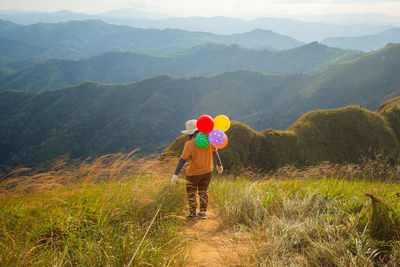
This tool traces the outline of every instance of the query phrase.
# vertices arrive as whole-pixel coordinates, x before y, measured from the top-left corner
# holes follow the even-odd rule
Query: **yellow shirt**
[[[186,142],[181,156],[182,159],[186,160],[190,158],[191,160],[189,165],[186,171],[186,176],[201,175],[213,171],[213,153],[217,149],[211,145],[206,148],[201,148],[196,145],[194,138]]]

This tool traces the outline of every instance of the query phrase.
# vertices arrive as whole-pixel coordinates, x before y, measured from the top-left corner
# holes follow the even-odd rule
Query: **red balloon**
[[[213,129],[214,125],[213,119],[208,115],[201,115],[197,120],[196,126],[199,131],[206,134],[210,133]]]

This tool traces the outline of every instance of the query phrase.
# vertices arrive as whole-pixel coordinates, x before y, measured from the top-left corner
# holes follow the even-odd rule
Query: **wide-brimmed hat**
[[[192,135],[193,134],[198,130],[196,126],[197,120],[188,120],[185,124],[186,130],[180,131],[183,133],[188,135]]]

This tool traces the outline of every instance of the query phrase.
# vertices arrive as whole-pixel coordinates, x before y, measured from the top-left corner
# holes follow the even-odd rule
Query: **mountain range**
[[[0,36],[4,42],[12,42],[8,39],[24,42],[36,46],[42,47],[46,51],[37,56],[43,58],[61,58],[66,59],[81,58],[109,51],[131,51],[143,53],[164,54],[179,52],[186,49],[199,45],[207,43],[214,43],[230,45],[236,44],[250,48],[257,48],[288,49],[302,45],[302,43],[292,38],[267,30],[256,30],[240,34],[226,35],[219,35],[203,32],[190,32],[182,30],[167,29],[163,30],[151,29],[142,29],[125,26],[119,26],[108,24],[98,20],[90,20],[86,21],[73,21],[58,23],[39,23],[25,26],[13,24],[6,21],[0,21]]]
[[[339,47],[343,49],[349,49],[367,51],[372,51],[377,50],[389,43],[400,43],[400,28],[394,28],[372,35],[361,36],[351,37],[335,37],[327,38],[321,42],[332,47]]]
[[[333,48],[315,42],[306,45],[288,50],[279,51],[257,50],[244,48],[237,45],[225,46],[227,45],[208,44],[192,48],[180,54],[169,56],[158,56],[128,52],[110,52],[86,59],[73,61],[52,59],[28,68],[19,71],[0,80],[0,89],[34,90],[38,91],[65,87],[78,84],[87,81],[92,81],[104,83],[123,83],[135,81],[161,74],[168,74],[176,76],[210,75],[230,71],[247,69],[265,72],[285,73],[292,72],[308,72],[321,69],[329,65],[361,56],[361,54]],[[6,66],[13,67],[19,67],[14,63]]]
[[[131,18],[140,19],[162,19],[171,17],[171,16],[159,13],[153,13],[140,11],[136,9],[130,8],[126,8],[124,9],[118,9],[112,10],[98,14],[89,14],[73,12],[68,10],[62,10],[54,12],[41,12],[29,11],[7,10],[0,10],[0,19],[7,20],[11,21],[15,23],[25,25],[34,24],[39,22],[48,23],[52,23],[65,22],[73,20],[101,20],[105,18],[114,19],[116,20],[121,19]],[[115,22],[110,21],[111,25]]]
[[[226,114],[233,120],[242,121],[256,130],[262,130],[270,128],[286,129],[303,114],[312,110],[342,107],[349,105],[360,105],[373,111],[385,100],[400,95],[400,78],[398,74],[400,67],[400,45],[389,45],[382,49],[342,63],[333,65],[322,70],[310,73],[278,74],[268,74],[252,71],[234,71],[206,77],[202,76],[179,78],[163,75],[128,84],[106,85],[95,83],[85,83],[78,86],[44,92],[0,91],[0,163],[8,165],[38,163],[68,152],[74,157],[91,156],[122,151],[126,152],[138,147],[142,147],[142,154],[160,151],[178,135],[182,129],[185,121],[203,114],[217,115]]]
[[[24,59],[30,57],[36,56],[44,52],[46,50],[42,47],[37,45],[29,44],[25,42],[11,39],[4,38],[0,38],[0,62],[3,64],[8,64],[8,63]]]
[[[247,32],[257,29],[271,30],[278,33],[292,37],[306,43],[323,40],[330,37],[371,35],[400,25],[400,19],[382,14],[351,14],[325,15],[321,17],[309,16],[303,17],[299,20],[283,18],[266,17],[249,20],[226,17],[170,17],[164,14],[158,14],[142,12],[134,9],[124,9],[122,10],[116,10],[101,14],[89,14],[75,13],[67,10],[51,13],[4,11],[0,12],[0,19],[12,21],[19,24],[32,24],[40,22],[54,23],[75,20],[101,20],[108,23],[143,28],[165,29],[168,28],[195,31],[210,32],[216,34],[230,35],[231,34]],[[373,23],[376,21],[381,21],[381,23]]]
[[[155,28],[159,29],[170,28],[180,29],[192,31],[204,31],[219,34],[230,34],[250,31],[256,29],[271,30],[278,33],[289,36],[303,42],[321,41],[327,38],[344,36],[349,37],[354,36],[375,34],[394,27],[387,25],[375,25],[361,24],[341,25],[322,22],[306,22],[292,19],[282,18],[270,18],[272,17],[259,18],[248,21],[234,18],[216,17],[209,18],[199,17],[190,17],[188,18],[171,18],[156,20],[136,19],[138,20],[126,20],[117,24],[131,25],[135,27],[144,28]]]

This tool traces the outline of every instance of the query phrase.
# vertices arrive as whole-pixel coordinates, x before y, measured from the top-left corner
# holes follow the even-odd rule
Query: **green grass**
[[[400,141],[400,97],[396,97],[389,100],[382,104],[377,110],[377,112],[386,118],[396,135],[399,141]]]
[[[392,183],[341,180],[333,177],[315,180],[311,179],[273,179],[258,181],[253,181],[243,178],[233,180],[225,178],[214,180],[211,189],[211,198],[215,207],[220,211],[222,221],[225,226],[238,232],[250,232],[253,250],[243,258],[243,264],[247,266],[369,266],[379,265],[397,266],[400,261],[400,229],[398,224],[400,215],[400,200],[395,194],[400,191],[400,184]],[[378,200],[372,205],[369,197],[364,195],[367,193],[379,198],[383,201]],[[388,237],[381,234],[383,228],[393,234]],[[377,213],[377,206],[381,207],[380,214]]]
[[[128,263],[156,211],[158,204],[167,191],[168,185],[163,181],[140,177],[131,177],[130,180],[102,183],[73,185],[66,188],[36,193],[7,195],[0,196],[0,266],[23,266],[27,265],[42,266],[123,266]],[[180,230],[183,220],[178,216],[185,208],[183,188],[178,187],[172,190],[148,236],[139,251],[133,264],[135,266],[175,266],[185,263],[185,250],[187,239]]]
[[[263,177],[251,173],[238,176],[215,175],[209,189],[211,206],[219,216],[225,230],[224,235],[245,251],[238,264],[242,266],[398,266],[400,262],[400,196],[400,185],[396,179],[375,178],[386,167],[378,158],[375,166],[371,162],[361,166],[364,172],[352,171],[345,175],[332,175],[350,166],[321,165],[301,172],[285,169]],[[18,169],[8,175],[9,179],[0,184],[0,266],[125,266],[131,258],[159,205],[169,188],[169,184],[164,175],[155,171],[172,172],[165,162],[146,162],[134,160],[122,155],[104,156],[92,162],[83,161],[80,165],[68,165],[62,159],[58,160],[48,173],[27,172]],[[173,188],[135,259],[133,266],[184,266],[187,262],[191,237],[187,236],[185,229],[190,226],[182,216],[187,211],[186,194],[183,182]],[[151,169],[151,174],[134,175],[130,173],[140,173]],[[82,180],[90,182],[77,182],[75,178]],[[68,181],[63,184],[62,178]]]

